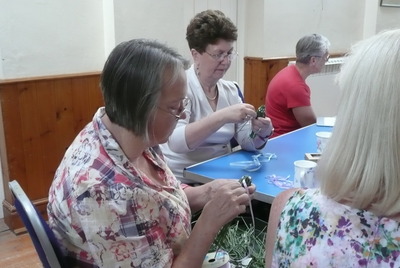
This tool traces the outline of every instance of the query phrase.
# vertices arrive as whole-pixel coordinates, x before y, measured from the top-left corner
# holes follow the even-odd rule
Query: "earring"
[[[196,67],[196,71],[195,72],[198,77],[200,74],[199,68],[199,64],[197,64]]]

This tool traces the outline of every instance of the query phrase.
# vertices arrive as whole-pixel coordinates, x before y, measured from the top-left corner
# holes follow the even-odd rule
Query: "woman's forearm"
[[[195,225],[190,236],[183,246],[181,251],[177,257],[174,260],[172,267],[177,268],[184,268],[188,267],[199,268],[201,267],[205,257],[209,250],[220,228],[221,227],[217,226],[204,217],[200,216]]]
[[[212,187],[207,184],[206,184],[194,187],[190,187],[190,186],[185,188],[184,191],[188,199],[189,203],[192,213],[194,213],[202,209],[211,195]]]

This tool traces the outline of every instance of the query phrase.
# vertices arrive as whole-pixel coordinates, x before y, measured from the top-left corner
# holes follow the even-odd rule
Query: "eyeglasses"
[[[314,55],[310,55],[310,57],[324,58],[323,57],[325,56]],[[327,62],[329,60],[330,56],[329,53],[325,58],[325,62]]]
[[[206,53],[210,56],[215,60],[221,62],[226,58],[230,61],[234,60],[238,55],[239,54],[235,51],[233,51],[226,53],[212,54],[206,51],[204,52]]]
[[[181,101],[180,106],[178,109],[175,109],[167,110],[158,106],[158,110],[159,109],[169,114],[174,116],[177,122],[179,120],[184,112],[186,112],[186,108],[189,103],[190,103],[190,99],[186,97]]]

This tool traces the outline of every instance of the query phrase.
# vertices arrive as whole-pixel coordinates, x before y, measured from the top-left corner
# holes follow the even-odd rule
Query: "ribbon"
[[[282,189],[286,189],[293,188],[293,183],[290,179],[289,181],[290,175],[289,175],[286,177],[276,176],[274,173],[273,175],[269,175],[266,177],[268,182],[268,183],[273,184],[278,187]]]

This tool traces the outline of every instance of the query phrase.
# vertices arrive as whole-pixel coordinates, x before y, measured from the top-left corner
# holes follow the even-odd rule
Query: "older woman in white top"
[[[186,118],[180,119],[168,142],[162,145],[162,149],[168,164],[178,179],[185,183],[193,183],[183,177],[183,169],[188,166],[231,152],[230,141],[233,137],[244,150],[255,151],[264,147],[273,130],[270,118],[257,117],[255,107],[250,104],[243,103],[239,95],[237,85],[233,82],[222,79],[237,54],[234,49],[234,43],[237,38],[237,27],[221,11],[207,10],[196,15],[188,25],[186,38],[190,48],[194,63],[186,72],[188,81],[188,96],[189,102],[186,109]],[[249,137],[252,131],[256,134]]]

